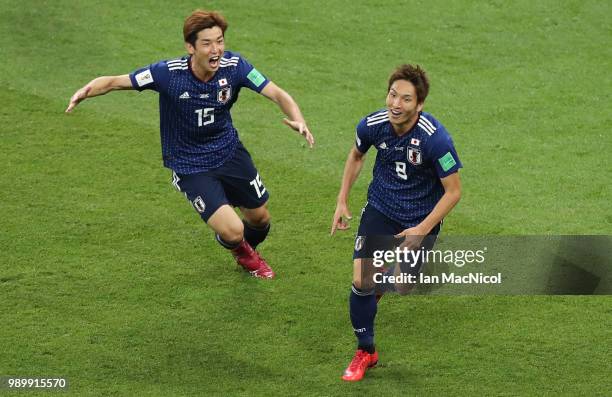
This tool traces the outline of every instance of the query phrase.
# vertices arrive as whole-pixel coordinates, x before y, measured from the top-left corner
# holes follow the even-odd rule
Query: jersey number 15
[[[210,124],[214,123],[214,108],[206,108],[202,109],[196,109],[195,112],[197,114],[198,122],[198,127],[201,127]]]

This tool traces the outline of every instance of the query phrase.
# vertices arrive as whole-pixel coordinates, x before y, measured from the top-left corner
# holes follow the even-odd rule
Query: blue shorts
[[[251,209],[260,207],[266,203],[269,197],[267,190],[263,184],[249,153],[239,141],[233,156],[218,168],[203,172],[192,174],[179,174],[173,171],[172,184],[178,191],[183,192],[194,208],[206,223],[215,211],[223,205],[229,204],[235,207],[242,207]]]
[[[398,222],[388,217],[366,202],[366,206],[363,208],[360,223],[355,242],[353,259],[364,258],[373,258],[375,251],[380,250],[385,251],[394,249],[402,243],[403,239],[393,237],[409,227]],[[421,247],[427,250],[431,250],[434,245],[442,224],[438,224],[423,240]]]

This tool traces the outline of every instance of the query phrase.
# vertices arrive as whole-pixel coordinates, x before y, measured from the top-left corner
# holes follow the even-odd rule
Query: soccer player
[[[233,125],[230,110],[238,98],[239,90],[244,87],[261,94],[275,103],[287,117],[283,122],[304,137],[312,148],[315,141],[297,104],[290,95],[267,78],[238,53],[225,50],[224,34],[228,26],[223,16],[216,12],[196,10],[184,21],[183,32],[185,44],[188,55],[151,64],[124,75],[98,77],[77,91],[72,97],[65,112],[70,113],[81,101],[116,90],[153,90],[159,93],[160,128],[163,164],[172,171],[172,185],[185,195],[200,216],[216,234],[217,241],[231,252],[240,266],[257,278],[273,278],[275,273],[254,249],[266,238],[270,228],[270,215],[266,205],[269,194],[248,152],[243,146]],[[244,220],[232,208],[239,207]]]
[[[368,247],[368,236],[378,240],[383,235],[402,240],[402,246],[408,249],[431,249],[438,233],[443,219],[459,201],[461,194],[460,180],[458,170],[462,167],[450,136],[443,125],[431,115],[422,111],[429,88],[428,78],[422,67],[411,65],[402,65],[393,72],[389,79],[385,108],[370,114],[360,121],[356,129],[356,142],[346,160],[342,182],[332,223],[331,232],[348,229],[351,216],[348,206],[349,193],[362,168],[366,153],[372,145],[377,149],[372,181],[369,186],[367,201],[363,210],[355,244],[352,288],[349,301],[350,317],[358,343],[357,351],[341,379],[348,381],[357,381],[362,379],[367,369],[376,365],[378,358],[374,343],[374,321],[377,310],[377,286],[373,278],[372,247]],[[386,271],[385,275],[398,275],[403,266],[396,266]],[[422,263],[412,263],[410,268],[419,273]],[[397,284],[390,286],[402,292]]]

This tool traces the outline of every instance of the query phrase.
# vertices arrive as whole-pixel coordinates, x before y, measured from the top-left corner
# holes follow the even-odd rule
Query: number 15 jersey
[[[192,174],[217,168],[233,155],[239,140],[237,131],[233,126],[230,110],[237,98],[241,88],[246,87],[258,93],[268,84],[269,80],[237,53],[226,51],[220,61],[220,67],[212,78],[207,83],[200,80],[192,73],[189,63],[189,56],[171,60],[166,60],[138,69],[129,75],[134,89],[139,91],[150,89],[159,93],[160,130],[163,162],[165,167],[182,174]]]

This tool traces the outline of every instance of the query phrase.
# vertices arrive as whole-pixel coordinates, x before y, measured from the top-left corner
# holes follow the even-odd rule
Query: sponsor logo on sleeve
[[[142,87],[153,82],[154,81],[151,73],[149,69],[147,69],[135,75],[135,79],[139,87]]]
[[[453,156],[450,152],[447,152],[444,156],[438,159],[438,161],[440,165],[445,172],[449,170],[454,166],[456,165],[456,162]]]
[[[246,77],[257,87],[259,87],[265,80],[265,78],[257,69],[253,68]]]

